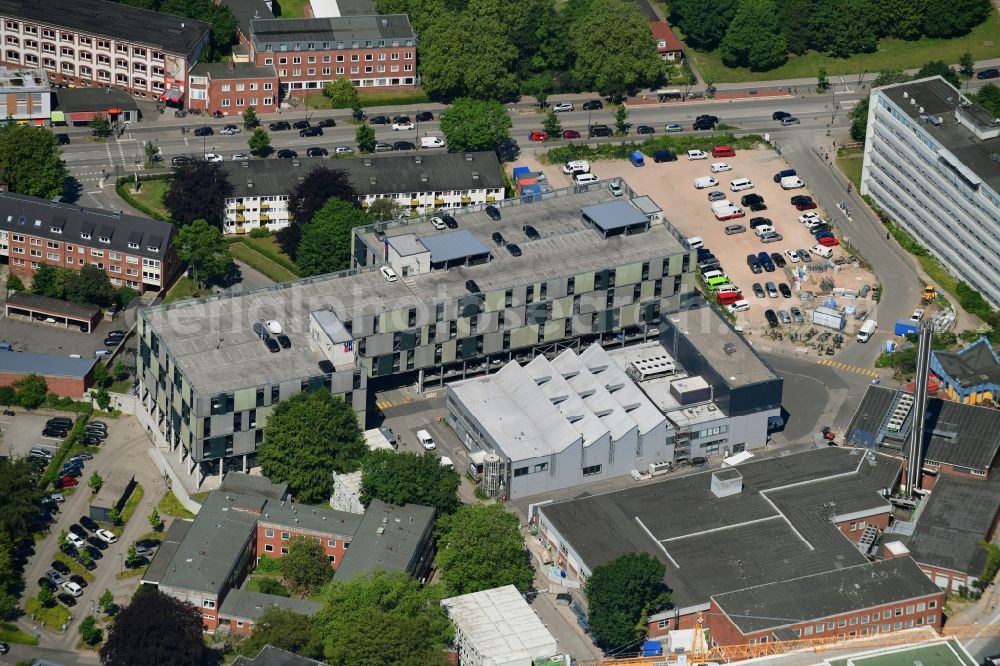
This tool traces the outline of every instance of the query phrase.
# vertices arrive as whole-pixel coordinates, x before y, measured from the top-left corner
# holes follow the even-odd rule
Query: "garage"
[[[9,297],[5,304],[5,316],[52,325],[61,325],[67,328],[75,328],[84,333],[91,333],[101,320],[102,316],[101,309],[95,306],[72,303],[44,296],[21,292],[16,292]]]

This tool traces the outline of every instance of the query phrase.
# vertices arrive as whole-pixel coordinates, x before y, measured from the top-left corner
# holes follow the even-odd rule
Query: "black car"
[[[1000,78],[1000,69],[996,68],[990,68],[979,71],[976,75],[976,79],[983,80],[996,78]]]
[[[300,130],[310,128],[311,124],[310,124],[309,120],[300,120],[293,122],[292,127]]]
[[[53,592],[56,590],[56,584],[46,577],[38,578],[38,584],[40,588],[46,588]]]
[[[178,156],[174,156],[171,160],[171,166],[176,167],[186,166],[192,164],[193,160],[187,156],[180,155]]]
[[[480,293],[480,289],[477,283],[473,280],[467,280],[465,284],[467,290],[471,293]]]
[[[485,209],[486,214],[494,221],[501,221],[501,214],[498,208],[492,205],[487,205]]]
[[[50,438],[63,439],[68,435],[68,430],[63,429],[54,427],[46,427],[42,432],[42,436]]]
[[[283,334],[276,335],[276,339],[280,346],[285,349],[289,349],[291,346],[290,340],[287,335]]]
[[[441,217],[445,224],[447,228],[452,229],[458,229],[458,224],[454,217],[450,215],[442,215]]]
[[[66,145],[70,144],[70,138],[68,134],[60,133],[55,135],[57,140],[60,145]]]
[[[300,137],[304,137],[323,136],[323,129],[319,127],[307,127],[299,131]]]
[[[51,568],[64,575],[69,575],[71,571],[69,567],[66,564],[59,560],[53,560],[51,564]]]
[[[416,149],[416,145],[409,141],[401,140],[393,143],[393,149],[396,151],[412,150]]]
[[[270,131],[284,131],[292,129],[292,127],[290,123],[286,121],[279,121],[277,122],[270,123],[269,127]]]
[[[707,114],[702,114],[697,117],[695,121],[701,121],[708,122],[714,125],[718,123],[720,119],[716,116]]]
[[[68,429],[74,425],[74,421],[68,417],[54,417],[46,420],[46,426],[56,426],[63,427]]]
[[[751,229],[755,229],[759,226],[773,226],[773,222],[769,218],[763,217],[754,217],[750,219],[749,225]]]
[[[786,261],[784,257],[778,252],[770,253],[770,256],[774,264],[779,268],[784,268],[786,265]]]
[[[514,257],[518,257],[522,255],[522,251],[520,249],[517,245],[512,243],[508,243],[505,247],[508,252]]]
[[[641,125],[636,128],[636,134],[655,134],[655,128],[651,126],[645,125]]]
[[[68,593],[58,594],[57,598],[61,603],[68,607],[74,607],[77,603],[74,597]]]
[[[89,536],[86,540],[90,545],[96,548],[101,551],[108,549],[108,543],[101,539],[96,536]]]
[[[415,115],[415,120],[418,122],[425,122],[433,120],[433,113],[428,111],[420,112]]]
[[[104,347],[108,348],[112,348],[118,346],[122,342],[123,338],[112,338],[110,337],[105,339],[103,342]]]
[[[318,127],[329,128],[336,127],[336,122],[333,118],[321,119],[317,124]]]
[[[586,102],[582,106],[582,110],[595,110],[603,108],[603,104],[601,100],[591,100]]]
[[[68,529],[69,532],[76,535],[82,539],[86,539],[89,535],[89,534],[84,528],[79,525],[74,523]]]
[[[763,197],[760,195],[755,193],[744,195],[741,199],[741,205],[746,206],[750,206],[759,203],[763,202]]]
[[[82,588],[87,588],[87,582],[82,576],[76,575],[71,575],[69,578],[70,582],[76,583],[78,585]]]
[[[813,201],[812,197],[807,195],[798,195],[790,197],[790,202],[792,205],[796,205],[812,203]]]
[[[80,517],[79,523],[84,527],[92,532],[96,532],[99,526],[93,519],[85,515]]]
[[[88,553],[91,559],[96,561],[103,558],[103,554],[100,549],[95,547],[89,544],[85,549]]]
[[[523,230],[526,236],[530,240],[536,240],[540,238],[540,235],[534,227],[530,225],[524,225]]]
[[[780,324],[777,316],[773,309],[767,309],[764,314],[767,321],[768,325],[772,327],[776,327]]]
[[[76,560],[79,558],[79,551],[73,545],[68,543],[65,543],[60,546],[60,552],[73,559]]]
[[[76,558],[76,561],[88,571],[93,571],[96,567],[95,558],[92,557],[84,562],[80,558]]]
[[[311,147],[306,150],[306,155],[310,157],[324,157],[328,155],[328,150],[324,148],[320,147]]]
[[[589,129],[589,136],[593,138],[594,137],[611,137],[613,134],[611,128],[606,125],[592,125]]]
[[[263,341],[269,352],[276,353],[280,351],[280,347],[278,342],[273,338],[268,337],[263,340]]]
[[[143,548],[147,550],[153,549],[158,547],[162,542],[158,539],[143,539],[136,542],[136,548]]]
[[[101,444],[103,440],[100,436],[95,433],[88,433],[79,441],[86,446],[97,446]]]
[[[198,128],[193,131],[194,136],[210,136],[214,134],[214,131],[211,127],[206,126]]]
[[[388,116],[382,115],[377,115],[369,119],[370,124],[375,125],[384,125],[391,124],[391,120]]]
[[[281,149],[276,152],[276,157],[280,159],[293,159],[297,157],[297,152],[293,150],[289,149]]]
[[[705,120],[698,120],[693,123],[692,128],[695,130],[711,130],[715,128],[715,123]]]
[[[786,117],[790,117],[792,114],[782,111],[777,111],[772,114],[772,120],[779,121]]]
[[[491,239],[499,246],[504,245],[504,238],[500,232],[492,232]]]
[[[112,338],[117,338],[122,339],[126,337],[126,332],[121,330],[112,330],[107,333],[105,337]]]
[[[766,205],[763,201],[759,201],[761,202],[754,203],[749,206],[751,212],[758,212],[763,211],[768,209]]]
[[[671,151],[667,150],[657,150],[654,154],[654,162],[657,163],[677,161],[677,155]]]
[[[694,457],[689,460],[689,465],[693,467],[701,467],[706,465],[708,461],[706,457]]]
[[[778,284],[778,289],[781,294],[785,298],[791,298],[792,295],[789,287],[786,283],[782,282]]]

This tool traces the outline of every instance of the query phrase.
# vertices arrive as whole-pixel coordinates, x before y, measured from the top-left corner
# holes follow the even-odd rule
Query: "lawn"
[[[140,484],[136,484],[134,489],[125,504],[121,512],[119,525],[114,528],[115,533],[120,535],[124,525],[129,522],[143,498],[144,492],[143,488]]]
[[[299,269],[292,259],[282,249],[273,235],[260,238],[255,238],[248,235],[240,236],[240,241],[251,246],[261,254],[293,273],[299,275]]]
[[[60,628],[67,623],[70,617],[70,611],[66,608],[57,602],[52,607],[43,607],[36,597],[31,597],[25,603],[25,611],[27,615],[42,623],[43,625],[54,628]]]
[[[132,193],[132,184],[125,185],[124,188],[128,195],[147,208],[161,216],[165,219],[169,219],[169,214],[163,204],[163,198],[171,182],[167,179],[156,179],[150,180],[140,181],[141,185],[140,193]]]
[[[363,108],[373,107],[424,104],[430,102],[424,91],[419,89],[411,92],[401,91],[367,92],[359,91],[361,104]],[[348,108],[341,105],[333,106],[330,99],[321,94],[306,95],[305,104],[310,107],[317,109]]]
[[[158,512],[162,515],[166,515],[178,518],[187,519],[194,518],[195,514],[192,513],[185,508],[171,491],[167,493],[157,506]]]
[[[837,166],[842,172],[853,184],[855,189],[860,189],[860,182],[863,164],[863,154],[859,152],[855,153],[853,152],[837,156]]]
[[[11,643],[15,643],[29,645],[38,645],[38,639],[34,636],[20,629],[16,625],[9,623],[0,623],[0,641]]]
[[[230,243],[229,250],[233,258],[246,264],[276,282],[284,282],[297,279],[297,275],[266,256],[251,246],[239,240]]]
[[[788,62],[781,67],[765,72],[753,72],[745,68],[730,68],[723,66],[719,50],[706,53],[687,50],[705,81],[715,83],[765,81],[816,77],[820,67],[825,66],[829,76],[842,75],[848,80],[862,72],[879,72],[891,69],[916,69],[933,60],[941,60],[950,64],[957,63],[962,53],[969,52],[976,61],[996,57],[1000,46],[1000,23],[995,10],[988,19],[963,37],[948,39],[923,38],[912,41],[885,38],[879,41],[877,51],[872,54],[859,54],[846,59],[837,59],[822,53],[810,52],[801,56],[791,56]]]
[[[274,3],[274,14],[279,18],[301,18],[305,17],[304,8],[309,4],[309,0],[280,0]]]
[[[168,292],[163,302],[167,304],[177,301],[199,297],[204,294],[198,288],[195,281],[182,275],[175,283]]]
[[[83,567],[80,563],[75,560],[70,558],[61,552],[57,552],[54,556],[55,559],[67,565],[73,574],[79,575],[89,582],[94,582],[94,574]]]

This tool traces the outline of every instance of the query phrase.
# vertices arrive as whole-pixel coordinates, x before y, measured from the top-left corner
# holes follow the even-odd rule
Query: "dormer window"
[[[99,242],[107,244],[111,243],[110,242],[110,238],[101,236],[103,237],[98,237]]]
[[[131,249],[139,249],[139,244],[134,242],[129,242],[128,244],[128,248]]]
[[[89,233],[85,233],[81,232],[80,237],[85,240],[89,240],[91,239],[91,235]]]
[[[155,252],[154,253],[159,251],[159,248],[154,246],[148,246],[147,249],[147,251],[151,252]]]
[[[50,229],[51,233],[57,234],[61,234],[62,233],[62,229],[58,227],[51,227]]]

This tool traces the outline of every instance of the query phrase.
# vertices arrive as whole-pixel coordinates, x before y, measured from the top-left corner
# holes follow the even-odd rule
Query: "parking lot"
[[[95,350],[105,348],[103,343],[108,332],[114,330],[128,330],[130,325],[122,316],[114,321],[102,321],[92,334],[83,333],[76,327],[67,327],[60,325],[3,316],[0,308],[0,340],[10,342],[15,351],[65,356],[77,354],[84,358],[94,358]]]
[[[791,311],[792,305],[801,309],[804,321],[782,326],[777,330],[791,332],[809,328],[810,310],[829,296],[820,289],[825,277],[829,278],[837,290],[861,291],[864,286],[875,287],[875,275],[853,263],[842,247],[833,247],[830,262],[810,253],[810,263],[789,261],[786,251],[808,250],[818,242],[799,219],[803,213],[789,202],[794,195],[811,196],[808,187],[785,191],[774,180],[774,174],[790,167],[782,158],[769,149],[764,147],[754,150],[740,150],[732,157],[689,160],[682,153],[675,162],[656,163],[648,157],[643,168],[634,167],[628,160],[596,161],[591,164],[591,170],[603,180],[622,178],[640,195],[648,195],[663,209],[665,218],[686,237],[698,236],[721,263],[721,268],[750,304],[750,310],[738,314],[738,323],[746,331],[771,332],[763,317],[766,309]],[[721,192],[730,201],[746,213],[745,217],[721,221],[715,218],[708,196],[713,191]],[[762,252],[781,254],[787,265],[754,275],[747,263],[747,255]],[[561,165],[542,165],[530,156],[524,156],[515,163],[543,170],[554,188],[571,185],[571,177],[562,173]],[[757,216],[769,218],[783,240],[763,245],[750,228],[750,219]],[[836,207],[832,216],[824,208],[824,202],[817,201],[819,208],[813,211],[830,223],[837,238],[849,240],[850,224]],[[752,212],[739,202],[748,193],[763,196],[767,210]],[[765,293],[768,281],[778,289],[783,282],[789,287],[790,297],[770,297]],[[751,179],[752,189],[730,192],[730,182],[742,178]],[[702,189],[695,189],[694,180],[702,177],[714,177],[719,184]],[[724,229],[734,223],[748,228],[745,232],[727,236]],[[711,164],[726,162],[732,169],[713,173]],[[753,283],[759,283],[765,290],[764,297],[754,296]],[[844,335],[852,337],[857,324],[852,320]],[[838,305],[856,306],[848,299],[838,300]],[[857,310],[865,308],[858,302]]]
[[[46,448],[54,453],[62,443],[62,439],[44,438],[41,433],[47,420],[55,416],[65,416],[75,420],[77,414],[69,412],[60,412],[48,410],[44,414],[29,412],[19,409],[15,409],[15,416],[0,416],[0,429],[2,429],[4,450],[2,453],[11,457],[27,457],[32,447],[38,446]]]

